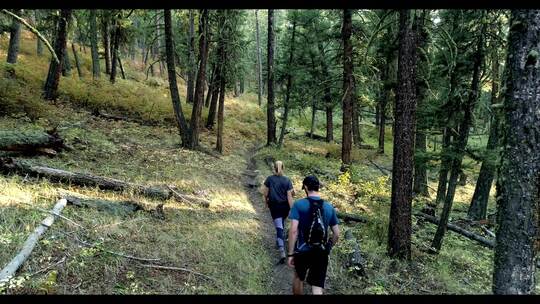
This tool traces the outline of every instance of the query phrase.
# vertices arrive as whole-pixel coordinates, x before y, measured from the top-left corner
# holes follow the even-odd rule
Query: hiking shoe
[[[280,247],[279,250],[280,257],[279,264],[284,264],[286,259],[286,256],[285,251],[283,247]]]

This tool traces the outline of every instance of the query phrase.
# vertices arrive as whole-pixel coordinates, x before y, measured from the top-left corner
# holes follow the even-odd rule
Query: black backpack
[[[303,233],[305,240],[306,244],[312,249],[318,249],[325,250],[327,239],[327,230],[324,225],[324,214],[323,205],[324,201],[320,199],[316,200],[308,197],[310,204],[309,215],[310,213],[310,221],[308,221],[309,225],[305,229]]]

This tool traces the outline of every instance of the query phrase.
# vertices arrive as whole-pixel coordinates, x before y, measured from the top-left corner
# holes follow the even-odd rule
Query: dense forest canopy
[[[336,203],[341,218],[348,218],[346,227],[359,241],[358,254],[363,250],[362,283],[356,284],[359,275],[349,268],[332,277],[335,293],[402,293],[405,276],[393,280],[379,269],[383,263],[401,263],[398,269],[425,267],[431,272],[458,252],[482,273],[469,290],[459,284],[433,283],[434,292],[467,293],[528,294],[539,292],[535,277],[539,239],[540,187],[540,14],[538,10],[383,9],[306,10],[120,9],[2,9],[0,16],[2,71],[0,82],[0,150],[8,155],[0,157],[2,197],[10,197],[11,186],[37,197],[51,184],[28,187],[27,176],[42,176],[55,180],[121,192],[125,203],[141,196],[186,204],[210,217],[200,203],[219,213],[232,206],[211,207],[217,200],[242,201],[234,196],[244,190],[228,183],[243,181],[238,166],[249,153],[248,176],[258,161],[264,165],[282,159],[297,185],[302,175],[314,174],[320,177],[329,200]],[[22,240],[12,237],[17,211],[6,211],[0,234],[13,256]],[[101,176],[116,176],[129,182],[70,174],[55,169],[93,172]],[[164,189],[138,187],[137,183],[170,184]],[[366,229],[350,224],[353,217],[364,216]],[[460,277],[459,271],[436,270],[441,276]],[[478,264],[469,256],[482,249],[483,264]],[[350,248],[342,248],[335,263],[347,259]],[[133,287],[128,293],[146,292],[157,286]],[[421,283],[406,288],[406,292],[419,293]],[[0,291],[15,292],[21,286],[0,287]],[[238,292],[230,281],[222,292]],[[248,263],[249,271],[257,271],[258,265]],[[431,276],[418,271],[419,281]],[[194,178],[181,174],[199,170]],[[0,263],[7,264],[8,256],[0,255]],[[159,285],[160,292],[170,291],[169,286]],[[211,287],[203,287],[202,292],[218,292]],[[10,203],[2,201],[1,208],[7,210]],[[58,280],[66,285],[69,275]],[[248,185],[261,185],[255,178]]]

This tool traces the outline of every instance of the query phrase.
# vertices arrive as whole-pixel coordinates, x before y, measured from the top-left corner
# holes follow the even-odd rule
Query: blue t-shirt
[[[298,230],[298,236],[296,244],[296,251],[304,251],[310,249],[305,245],[305,241],[303,231],[311,224],[309,211],[310,209],[310,203],[307,198],[303,198],[296,201],[290,211],[289,219],[299,221]],[[329,202],[325,201],[323,203],[323,220],[325,228],[328,232],[328,228],[339,224],[336,212],[333,206]],[[317,196],[310,196],[310,198],[318,200],[321,197]]]
[[[266,178],[264,184],[269,190],[268,198],[270,202],[281,203],[288,202],[287,195],[287,191],[294,189],[291,181],[288,177],[284,176],[276,175],[271,175]]]

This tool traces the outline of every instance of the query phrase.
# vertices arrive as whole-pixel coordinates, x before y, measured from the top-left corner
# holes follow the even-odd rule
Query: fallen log
[[[305,136],[306,136],[312,139],[321,140],[326,141],[326,137],[324,136],[323,136],[316,134],[313,133],[313,134],[309,132],[305,132]]]
[[[106,177],[98,176],[90,174],[77,172],[73,172],[52,168],[41,166],[35,166],[22,161],[11,158],[0,158],[0,171],[5,174],[10,173],[17,173],[37,177],[45,177],[54,182],[65,183],[69,183],[80,186],[86,186],[97,187],[103,190],[120,191],[133,190],[136,194],[140,194],[147,197],[164,200],[171,198],[180,200],[178,193],[174,193],[168,189],[140,185]],[[204,202],[203,206],[209,207],[210,201],[200,198],[193,199],[193,201]],[[181,194],[184,198],[189,195]]]
[[[341,212],[336,212],[338,218],[342,219],[345,221],[351,221],[363,223],[367,223],[368,222],[367,218],[357,215],[350,214]]]
[[[27,239],[23,245],[21,250],[0,272],[0,281],[6,281],[13,277],[16,272],[21,266],[28,258],[40,238],[46,231],[54,222],[56,217],[57,216],[53,214],[59,214],[68,202],[64,199],[59,199],[53,208],[50,215],[46,217],[34,231]]]
[[[392,170],[379,165],[370,159],[368,159],[369,162],[379,170],[385,175],[390,175],[392,172]],[[386,171],[388,172],[385,172]]]
[[[355,146],[359,148],[359,149],[363,149],[372,150],[376,149],[376,147],[370,145],[364,144],[359,144]]]
[[[353,247],[353,251],[349,255],[348,266],[353,268],[353,272],[358,275],[362,276],[366,276],[365,269],[365,261],[361,253],[360,247],[357,241],[354,237],[351,230],[347,230],[345,233],[345,240],[351,242]]]
[[[494,248],[495,244],[496,243],[492,240],[487,239],[483,237],[472,232],[466,230],[460,227],[450,223],[447,224],[447,229],[453,231],[462,235],[470,239],[474,240],[478,242],[482,245],[489,248]],[[415,215],[421,217],[434,224],[438,225],[440,220],[433,216],[428,215],[423,213],[415,213]]]
[[[33,155],[37,154],[54,155],[63,150],[70,149],[65,144],[63,140],[55,129],[44,132],[42,131],[0,131],[0,150],[10,152],[20,153],[24,155]]]
[[[69,205],[85,208],[90,208],[95,209],[117,215],[126,215],[140,210],[149,211],[155,211],[148,208],[149,207],[144,207],[140,204],[134,201],[112,201],[90,198],[85,198],[73,196],[64,196],[64,197]]]

